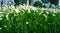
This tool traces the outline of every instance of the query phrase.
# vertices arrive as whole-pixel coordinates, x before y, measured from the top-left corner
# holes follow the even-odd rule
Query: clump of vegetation
[[[11,7],[2,7],[2,9],[0,9],[0,33],[60,33],[60,11],[59,13],[47,11],[45,10],[37,10],[39,9],[31,6],[26,7],[28,6],[24,6],[16,7],[16,9],[13,5],[11,9]]]
[[[41,4],[38,0],[37,2],[35,2],[33,6],[38,7],[42,7],[42,2]]]

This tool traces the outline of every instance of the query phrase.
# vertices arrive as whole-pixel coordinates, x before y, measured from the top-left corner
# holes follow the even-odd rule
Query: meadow
[[[60,12],[56,12],[56,10],[52,12],[51,10],[51,13],[49,9],[49,11],[47,10],[41,10],[35,7],[31,6],[24,6],[20,5],[18,8],[18,6],[16,7],[12,6],[8,7],[6,6],[1,8],[0,11],[0,33],[60,33]]]

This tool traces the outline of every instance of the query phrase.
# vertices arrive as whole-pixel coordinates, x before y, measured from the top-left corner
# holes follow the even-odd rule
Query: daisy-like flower
[[[2,27],[0,27],[0,29],[1,31]]]
[[[47,14],[50,14],[48,13],[50,12],[46,11]]]
[[[27,21],[26,24],[29,24]]]

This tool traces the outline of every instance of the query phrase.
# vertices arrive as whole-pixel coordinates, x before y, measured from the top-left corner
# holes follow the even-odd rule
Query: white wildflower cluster
[[[35,11],[36,9],[37,11],[37,8],[32,6],[29,6],[31,9]]]
[[[15,10],[15,6],[12,5],[12,6],[7,7],[12,10],[12,9]]]
[[[28,9],[27,6],[20,5],[19,8],[20,10],[24,9],[22,10],[27,10]]]
[[[34,10],[34,11],[39,12],[35,10],[38,10],[37,9],[37,8],[32,6],[22,5],[16,6],[16,7],[12,5],[13,6],[3,6],[2,9],[4,11],[5,13],[5,11],[10,13],[14,12],[19,13],[21,9],[22,10],[23,10],[24,13],[24,10],[28,10],[28,13],[30,13],[30,10]]]
[[[10,7],[6,6],[3,6],[2,9],[4,10],[6,10]]]
[[[19,13],[19,8],[16,8],[15,11],[17,13]]]
[[[28,6],[24,5],[25,6],[21,5],[19,7],[20,9],[29,10],[27,9],[37,10],[37,8],[32,6]]]
[[[12,5],[11,8],[15,9],[15,6]]]

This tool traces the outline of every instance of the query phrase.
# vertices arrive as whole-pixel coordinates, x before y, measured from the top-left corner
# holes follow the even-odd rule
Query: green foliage
[[[58,5],[58,1],[60,0],[50,0],[51,3],[57,5]]]
[[[42,7],[42,4],[38,1],[36,2],[35,3],[33,6],[38,7]]]
[[[19,10],[20,12],[19,13],[16,13],[16,12],[15,13],[13,9],[12,10],[10,9],[9,10],[4,10],[2,9],[0,12],[2,12],[2,13],[0,13],[1,16],[0,16],[0,33],[60,33],[60,13],[49,12],[49,11],[46,11],[44,10],[42,11],[42,10],[32,10],[31,8],[30,11],[27,10]],[[9,11],[9,13],[7,13]],[[13,10],[13,12],[12,11]],[[23,12],[23,11],[25,11]],[[16,11],[17,11],[17,10]],[[6,11],[7,11],[7,12]],[[11,12],[11,13],[10,13]]]
[[[15,5],[19,5],[19,0],[14,0],[15,4]]]

